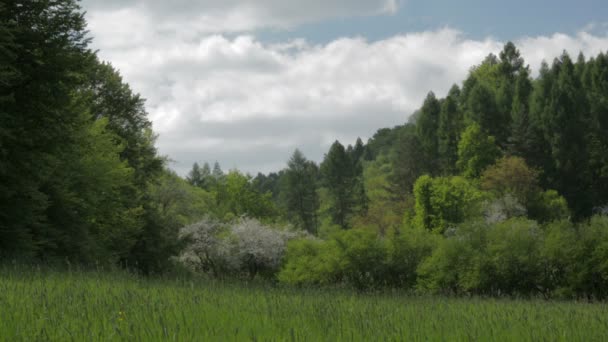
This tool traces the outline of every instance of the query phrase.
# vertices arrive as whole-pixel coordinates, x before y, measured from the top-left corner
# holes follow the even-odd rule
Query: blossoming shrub
[[[240,276],[253,278],[257,275],[271,277],[279,270],[288,241],[297,237],[307,237],[305,232],[296,232],[285,229],[277,229],[264,225],[255,219],[243,218],[230,223],[224,223],[210,218],[206,218],[196,223],[185,227],[180,230],[180,238],[184,240],[186,246],[178,260],[193,270],[201,272],[217,277],[232,276]]]

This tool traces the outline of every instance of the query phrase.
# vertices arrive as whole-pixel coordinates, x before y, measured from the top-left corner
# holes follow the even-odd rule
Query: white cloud
[[[231,38],[222,34],[191,35],[187,32],[195,22],[185,19],[183,27],[177,27],[174,20],[159,21],[138,7],[147,6],[158,12],[169,3],[164,1],[134,2],[133,7],[114,8],[108,2],[102,10],[93,7],[89,17],[95,47],[100,48],[100,56],[116,66],[135,90],[148,99],[147,107],[159,135],[159,150],[177,162],[172,166],[184,175],[194,161],[218,161],[226,168],[238,167],[249,172],[278,170],[283,167],[291,152],[298,146],[309,158],[319,161],[335,138],[350,144],[359,136],[366,139],[378,129],[404,123],[410,113],[420,106],[429,90],[443,97],[452,84],[462,82],[471,66],[477,64],[489,53],[498,53],[504,43],[493,39],[471,40],[456,30],[447,28],[426,32],[404,34],[373,42],[358,37],[344,38],[320,45],[297,39],[277,44],[265,44],[250,34],[237,34]],[[228,13],[257,13],[244,20],[244,27],[252,28],[264,24],[286,26],[336,13],[347,0],[308,1],[306,9],[293,8],[277,0],[256,1],[261,7],[250,12],[239,10],[246,5],[252,7],[254,2],[231,1],[201,1],[210,8]],[[519,39],[516,44],[533,69],[538,69],[542,59],[550,60],[566,50],[575,55],[581,50],[589,57],[608,49],[608,34],[580,33],[573,36],[559,34]],[[347,1],[357,14],[393,11],[396,1]],[[189,14],[176,11],[175,17],[189,18]],[[284,14],[280,22],[273,19],[276,14]],[[175,6],[178,10],[186,1],[178,1]],[[163,30],[172,27],[172,35],[167,35]],[[327,13],[321,10],[327,4]]]
[[[333,18],[367,15],[394,14],[399,8],[398,0],[309,0],[305,1],[283,0],[167,0],[85,0],[82,5],[90,11],[89,21],[94,31],[101,27],[108,28],[109,38],[102,35],[100,39],[105,42],[106,38],[116,39],[116,34],[121,34],[122,43],[130,42],[139,43],[147,38],[143,32],[153,32],[157,35],[179,36],[184,39],[193,39],[203,34],[227,32],[242,32],[265,28],[290,29],[300,24]]]

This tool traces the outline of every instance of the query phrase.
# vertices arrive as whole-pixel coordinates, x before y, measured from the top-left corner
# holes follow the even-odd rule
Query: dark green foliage
[[[253,179],[253,184],[256,189],[261,193],[271,193],[273,198],[280,208],[280,196],[282,191],[281,189],[285,174],[285,170],[282,170],[278,172],[272,172],[267,175],[260,173]]]
[[[534,142],[533,137],[533,129],[530,116],[530,109],[529,104],[533,88],[528,69],[522,69],[515,81],[513,101],[511,108],[511,134],[509,138],[508,149],[512,154],[526,158],[531,158],[533,147]]]
[[[356,175],[351,158],[346,152],[343,145],[336,141],[331,147],[319,169],[323,177],[324,185],[329,191],[331,203],[331,208],[330,212],[333,222],[344,229],[348,228],[348,219],[355,209],[355,195],[354,191],[356,182]]]
[[[422,146],[419,138],[416,133],[414,125],[408,124],[401,132],[394,151],[391,157],[392,161],[392,173],[389,178],[391,191],[397,200],[403,201],[412,191],[417,178],[429,171],[430,167],[425,155],[422,151]]]
[[[553,79],[549,93],[549,97],[543,112],[543,118],[544,134],[550,148],[553,163],[552,168],[548,173],[549,181],[568,201],[577,217],[588,216],[592,207],[591,198],[586,195],[590,189],[588,170],[588,151],[585,138],[588,127],[584,119],[588,112],[588,107],[581,83],[575,74],[574,65],[567,54],[563,54],[560,59],[554,61],[552,69]]]
[[[441,103],[435,97],[434,93],[430,92],[427,96],[422,107],[421,107],[419,116],[416,123],[416,129],[422,150],[425,159],[429,161],[429,166],[431,170],[436,170],[438,158],[438,145],[439,147],[438,131],[440,124]]]
[[[317,232],[318,224],[317,211],[319,207],[319,200],[317,190],[318,167],[312,162],[307,160],[297,148],[288,163],[288,167],[285,172],[284,177],[285,181],[283,191],[288,214],[293,222],[297,222],[298,226],[313,234]]]
[[[195,162],[193,165],[192,169],[189,173],[187,179],[188,182],[193,186],[200,187],[204,184],[203,175],[199,165]]]
[[[458,105],[460,93],[458,86],[454,85],[450,90],[448,95],[441,105],[441,110],[439,116],[439,124],[437,128],[438,150],[439,166],[443,174],[453,174],[456,170],[456,164],[458,156],[458,143],[463,126],[463,120],[462,113]]]
[[[31,252],[41,254],[47,251],[60,254],[59,245],[64,237],[73,234],[63,224],[69,211],[70,201],[75,200],[66,188],[72,176],[63,166],[79,158],[76,146],[77,139],[86,132],[86,120],[81,113],[82,107],[79,99],[73,99],[72,94],[83,84],[80,75],[90,63],[85,34],[85,22],[75,1],[65,0],[61,1],[17,2],[3,2],[0,8],[0,30],[9,34],[2,34],[0,52],[3,63],[0,72],[8,76],[0,81],[0,98],[2,102],[0,117],[0,148],[2,155],[0,167],[0,242],[0,250],[7,253],[27,254]]]

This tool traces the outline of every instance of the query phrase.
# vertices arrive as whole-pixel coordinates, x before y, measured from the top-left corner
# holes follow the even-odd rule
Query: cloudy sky
[[[404,123],[430,90],[443,97],[451,85],[462,81],[470,67],[479,63],[488,53],[498,53],[506,40],[514,41],[534,71],[544,59],[550,61],[565,49],[575,56],[581,50],[587,57],[608,50],[608,7],[604,0],[553,1],[549,0],[505,1],[468,0],[231,0],[82,0],[91,33],[100,56],[118,68],[127,82],[147,99],[147,108],[159,138],[157,144],[160,152],[173,160],[170,166],[184,176],[195,162],[219,162],[224,169],[236,168],[254,174],[282,169],[293,150],[298,147],[310,159],[321,161],[330,144],[337,139],[347,145],[360,137],[365,141],[378,129]]]

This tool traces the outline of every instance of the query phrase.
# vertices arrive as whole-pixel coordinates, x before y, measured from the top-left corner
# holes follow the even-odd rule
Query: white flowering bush
[[[527,210],[517,199],[517,198],[510,194],[507,194],[490,202],[486,203],[484,210],[484,216],[487,223],[497,223],[505,221],[511,218],[520,217],[525,217],[527,214]]]
[[[182,264],[195,271],[207,273],[216,276],[221,276],[234,269],[235,265],[231,264],[232,260],[230,256],[233,252],[229,251],[231,247],[226,238],[229,234],[229,227],[214,219],[206,218],[198,222],[180,229],[179,235],[180,239],[185,240],[185,247],[178,259]]]
[[[229,275],[235,275],[253,278],[257,275],[268,277],[278,272],[284,257],[288,241],[295,238],[306,237],[307,233],[285,229],[278,229],[265,225],[254,219],[244,218],[228,224],[207,218],[194,224],[185,227],[180,230],[180,237],[186,241],[186,247],[178,259],[182,263],[194,271],[203,272],[218,277]]]

